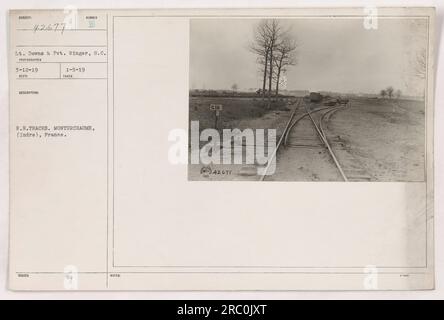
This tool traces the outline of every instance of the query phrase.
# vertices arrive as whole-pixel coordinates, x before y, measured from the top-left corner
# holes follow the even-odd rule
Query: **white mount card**
[[[435,12],[433,8],[301,8],[297,9],[41,10],[14,10],[10,12],[9,63],[10,95],[10,288],[14,290],[411,290],[434,289],[433,226],[433,127]]]

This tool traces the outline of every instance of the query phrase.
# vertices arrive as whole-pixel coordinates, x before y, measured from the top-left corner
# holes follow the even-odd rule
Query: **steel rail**
[[[319,126],[320,130],[325,138],[326,138],[326,135],[323,126],[323,122],[327,115],[329,115],[331,117],[332,114],[339,110],[347,107],[347,105],[343,106],[336,107],[324,113],[321,117],[319,122]]]
[[[321,140],[326,146],[333,160],[341,175],[343,179],[343,180],[347,182],[348,180],[344,172],[329,143],[327,140],[324,132],[320,130],[307,107],[305,106],[306,112],[307,110],[308,115],[312,122]],[[343,108],[344,107],[339,107],[330,110],[323,114],[320,119],[319,123],[321,126],[322,119],[325,115],[337,109]]]
[[[294,126],[301,120],[307,116],[308,116],[308,113],[305,113],[302,115],[294,121],[288,130],[287,130],[284,141],[284,145],[287,145],[287,141],[288,141],[289,134]],[[312,113],[320,111],[331,108],[329,107],[325,107],[317,109],[316,109],[312,111]]]
[[[301,99],[299,99],[286,125],[277,145],[272,154],[269,158],[267,162],[267,165],[264,171],[261,175],[259,181],[264,181],[269,168],[272,162],[276,156],[278,150],[284,139],[285,135],[288,130],[291,123],[295,115],[295,114],[301,103]]]

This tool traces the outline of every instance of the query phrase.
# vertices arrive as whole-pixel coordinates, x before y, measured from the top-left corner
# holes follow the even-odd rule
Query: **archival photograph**
[[[196,19],[190,21],[189,136],[189,157],[188,180],[309,181],[385,181],[420,182],[425,180],[425,127],[428,39],[428,20],[420,17],[380,18],[373,19],[332,17],[325,19]]]

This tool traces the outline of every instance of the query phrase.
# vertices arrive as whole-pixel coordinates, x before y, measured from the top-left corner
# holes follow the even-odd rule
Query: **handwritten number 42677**
[[[43,31],[48,31],[61,32],[63,35],[63,31],[64,33],[66,27],[66,23],[53,23],[51,24],[38,24],[34,25],[33,30],[34,32]]]

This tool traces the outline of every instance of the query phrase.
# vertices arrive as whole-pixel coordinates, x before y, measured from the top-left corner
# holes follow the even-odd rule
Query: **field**
[[[209,109],[210,104],[220,104],[223,106],[223,110],[220,114],[218,124],[219,129],[227,129],[238,128],[243,129],[239,126],[245,125],[249,125],[249,121],[264,117],[267,113],[286,112],[290,110],[287,106],[287,99],[283,99],[273,102],[270,109],[267,109],[267,103],[262,101],[260,98],[236,97],[190,97],[189,104],[189,121],[199,121],[201,130],[208,128],[214,128],[215,120],[215,113]],[[249,128],[255,128],[250,126],[249,126]]]
[[[424,181],[425,177],[425,111],[424,101],[376,99],[352,99],[352,108],[337,113],[331,120],[328,127],[332,136],[339,136],[342,143],[349,146],[347,152],[352,154],[355,158],[363,164],[372,175],[375,181]],[[340,147],[337,153],[339,158],[346,156]]]
[[[351,97],[349,106],[333,114],[325,124],[326,138],[330,143],[334,153],[346,172],[354,177],[354,181],[425,181],[425,128],[424,101]],[[214,111],[209,110],[209,104],[222,104],[223,106],[218,125],[218,129],[277,129],[278,140],[296,104],[297,98],[278,98],[270,108],[260,98],[234,97],[190,97],[190,121],[199,120],[201,130],[214,127]],[[290,143],[280,148],[277,154],[277,163],[276,172],[266,180],[279,181],[342,181],[331,157],[319,139],[314,127],[307,117],[292,129],[289,136]],[[194,180],[257,180],[258,176],[247,172],[255,172],[254,166],[245,164],[231,165],[217,164],[210,167],[224,173],[202,178],[201,165],[189,165],[189,179]],[[309,103],[309,107],[313,110],[325,106],[321,103]],[[305,108],[299,106],[296,111],[296,117],[305,114]],[[301,142],[309,146],[301,148]],[[246,148],[255,146],[244,145]]]
[[[237,97],[190,97],[189,104],[189,122],[194,121],[199,121],[199,127],[200,131],[209,128],[214,128],[215,124],[215,112],[209,109],[210,104],[222,104],[223,106],[218,122],[218,129],[238,129],[242,130],[247,129],[276,129],[277,136],[280,137],[291,112],[291,104],[296,100],[293,98],[279,98],[271,104],[271,108],[268,108],[267,102],[263,102],[261,98]],[[251,166],[228,164],[215,164],[210,167],[222,171],[230,173],[213,175],[204,180],[255,180],[258,176],[246,175],[242,174],[243,170],[250,170]],[[188,166],[188,175],[191,180],[198,180],[202,179],[201,172],[202,165],[197,164],[193,164]],[[247,148],[255,146],[244,146]],[[206,143],[201,142],[200,146]]]

